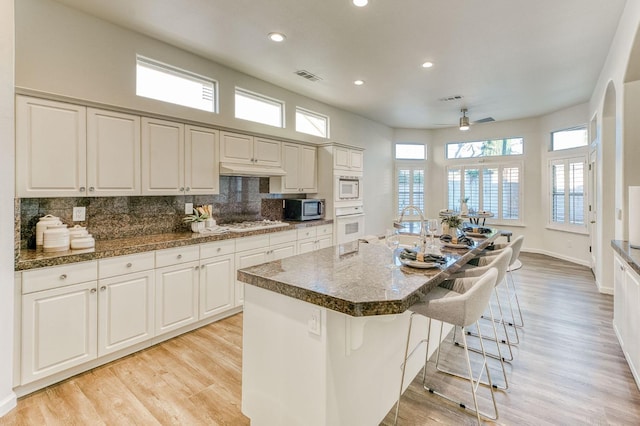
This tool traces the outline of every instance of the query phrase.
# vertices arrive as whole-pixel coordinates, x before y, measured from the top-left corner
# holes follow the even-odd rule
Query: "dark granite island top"
[[[616,253],[618,253],[631,267],[637,274],[640,274],[640,249],[631,248],[631,247],[628,241],[612,240],[611,245]]]
[[[336,246],[259,265],[238,270],[238,279],[243,282],[355,317],[394,314],[402,313],[419,299],[419,293],[427,292],[445,280],[482,250],[493,242],[501,233],[495,231],[486,238],[476,239],[476,245],[471,249],[442,249],[447,261],[441,268],[425,269],[417,269],[405,266],[392,270],[385,266],[390,263],[390,250],[381,244],[352,243],[351,252],[347,246]]]

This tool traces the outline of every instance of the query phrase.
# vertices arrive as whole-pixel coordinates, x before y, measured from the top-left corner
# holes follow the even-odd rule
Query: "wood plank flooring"
[[[640,425],[640,396],[612,329],[612,297],[597,292],[589,269],[541,255],[522,254],[523,268],[515,272],[525,323],[520,345],[514,352],[515,359],[507,368],[510,389],[496,392],[500,413],[499,421],[488,424],[514,425]],[[88,372],[20,399],[17,408],[0,420],[0,425],[245,425],[250,421],[241,412],[242,315],[236,315]],[[399,425],[475,424],[475,418],[454,405],[424,391],[418,377],[403,395]],[[430,370],[428,377],[462,397],[468,395],[468,384],[444,377],[434,376]],[[451,346],[443,353],[448,363],[453,364],[459,360],[462,350]],[[393,424],[393,409],[382,424]],[[491,363],[494,379],[498,372],[496,363]],[[482,397],[483,408],[488,398]]]

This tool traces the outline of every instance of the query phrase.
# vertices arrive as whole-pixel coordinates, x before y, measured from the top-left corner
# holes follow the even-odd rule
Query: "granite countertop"
[[[420,292],[425,293],[441,283],[499,236],[499,232],[495,231],[486,238],[478,239],[473,249],[442,249],[447,263],[442,268],[425,269],[417,269],[405,266],[392,270],[384,266],[390,263],[390,250],[381,244],[351,243],[351,247],[336,246],[259,265],[238,270],[238,279],[243,282],[352,316],[369,316],[402,313],[418,300]]]
[[[616,252],[628,263],[637,274],[640,274],[640,249],[631,248],[631,247],[628,241],[612,240],[611,245]]]
[[[265,229],[247,232],[229,232],[221,234],[202,234],[187,232],[147,235],[136,237],[96,241],[95,248],[80,250],[71,250],[55,252],[45,252],[41,249],[21,249],[14,266],[15,271],[19,271],[42,267],[46,267],[138,253],[163,249],[252,236],[280,232],[333,223],[333,220],[317,220],[304,222],[287,222],[290,226]]]

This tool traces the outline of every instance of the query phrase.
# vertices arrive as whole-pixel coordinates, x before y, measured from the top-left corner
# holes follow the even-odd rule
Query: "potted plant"
[[[460,212],[463,215],[467,215],[469,212],[468,205],[469,197],[465,197],[460,200],[461,203]]]
[[[193,214],[188,215],[183,218],[183,222],[191,225],[191,231],[197,233],[204,229],[206,220],[209,219],[209,215],[206,213],[202,213],[195,209],[193,209]]]
[[[448,215],[442,217],[441,221],[443,225],[443,229],[442,230],[443,234],[449,234],[453,236],[457,236],[457,230],[463,222],[462,218],[458,215]]]

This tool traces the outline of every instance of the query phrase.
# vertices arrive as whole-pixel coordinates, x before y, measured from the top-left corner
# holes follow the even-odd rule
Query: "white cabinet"
[[[98,292],[98,356],[102,356],[141,342],[151,339],[154,335],[155,286],[154,273],[154,256],[152,252],[99,260],[98,267],[99,273]]]
[[[270,192],[275,193],[317,193],[317,147],[290,143],[282,143],[282,165],[287,175],[280,177],[274,177],[270,179]]]
[[[140,117],[132,115],[96,109],[87,108],[87,195],[104,196],[132,196],[141,194],[140,177]]]
[[[298,246],[297,248],[298,254],[306,253],[331,246],[333,245],[333,227],[330,225],[322,225],[315,227],[302,228],[298,230],[297,241]]]
[[[68,265],[23,272],[22,280],[22,316],[21,381],[23,385],[97,358],[97,330],[96,326],[97,308],[97,275],[95,262],[85,262],[80,264]]]
[[[341,170],[357,171],[362,172],[363,170],[363,150],[355,149],[339,146],[335,146],[333,155],[334,161],[334,169]]]
[[[218,150],[218,131],[200,127],[184,125],[180,123],[148,118],[142,118],[142,195],[211,194],[219,193],[218,183],[219,171],[217,154]]]
[[[199,320],[216,315],[234,307],[235,303],[235,295],[234,291],[235,277],[235,261],[234,257],[235,247],[235,240],[223,240],[223,241],[204,244],[200,247],[199,305]]]
[[[221,132],[220,139],[220,161],[242,164],[253,164],[267,166],[281,166],[281,155],[282,143],[278,141],[246,135],[228,132]]]
[[[81,196],[86,194],[86,107],[22,96],[16,96],[16,196],[21,197],[44,197]]]
[[[637,385],[640,386],[640,276],[623,260],[616,254],[614,258],[614,324],[620,343]]]
[[[155,274],[156,288],[155,319],[155,334],[159,335],[182,327],[198,320],[198,309],[199,257],[199,246],[187,246],[156,251],[156,269]]]

